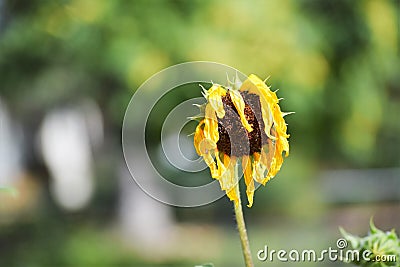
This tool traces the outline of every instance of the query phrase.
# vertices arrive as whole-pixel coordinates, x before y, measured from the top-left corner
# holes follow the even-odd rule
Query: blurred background
[[[283,110],[297,113],[287,117],[290,135],[291,153],[276,178],[256,191],[254,208],[244,210],[256,267],[269,264],[255,260],[256,252],[267,244],[271,249],[324,249],[335,246],[340,225],[353,234],[363,235],[367,233],[369,217],[373,216],[377,226],[385,230],[400,229],[400,38],[399,1],[305,1],[180,1],[32,0],[28,1],[0,0],[0,266],[190,266],[211,261],[217,266],[244,266],[231,204],[225,197],[214,203],[199,208],[176,208],[159,203],[138,189],[126,168],[121,147],[121,130],[125,110],[133,93],[147,78],[166,67],[187,61],[199,60],[214,61],[232,66],[244,73],[267,77],[273,89],[279,89]],[[158,151],[160,144],[160,126],[166,116],[153,116],[147,136],[149,150]],[[191,96],[180,90],[177,97],[164,99],[166,111]],[[189,175],[168,167],[169,176],[176,181],[191,179]],[[322,263],[291,263],[306,266],[346,266],[327,261]],[[162,167],[166,162],[155,155],[152,161]],[[211,181],[205,170],[196,180]],[[275,267],[290,264],[274,262]]]

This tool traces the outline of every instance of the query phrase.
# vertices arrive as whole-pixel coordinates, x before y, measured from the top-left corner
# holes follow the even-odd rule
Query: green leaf
[[[206,263],[201,265],[197,265],[194,267],[214,267],[214,264],[210,263]]]
[[[371,234],[375,234],[378,233],[379,230],[378,230],[374,224],[373,219],[373,217],[371,217],[370,220],[370,232]]]
[[[360,245],[360,238],[347,232],[341,227],[339,227],[339,230],[344,238],[351,243],[351,244],[353,248],[358,248]]]
[[[382,267],[399,266],[397,262],[378,262],[374,261],[377,255],[395,255],[396,259],[400,259],[400,241],[397,236],[394,229],[386,232],[379,229],[375,226],[372,219],[370,221],[370,230],[367,236],[363,237],[358,237],[351,234],[347,233],[344,229],[340,228],[341,233],[345,239],[352,243],[353,249],[357,249],[362,253],[363,251],[368,250],[373,253],[370,256],[370,261],[362,259],[358,261],[352,263],[358,265],[365,267]],[[354,246],[355,243],[358,246]]]

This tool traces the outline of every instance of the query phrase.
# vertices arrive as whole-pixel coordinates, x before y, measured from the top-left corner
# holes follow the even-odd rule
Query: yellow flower
[[[221,190],[225,190],[228,197],[237,204],[239,191],[238,186],[237,164],[241,158],[248,201],[248,207],[252,207],[255,188],[254,180],[264,185],[279,172],[283,161],[283,152],[287,158],[289,154],[289,147],[287,129],[284,116],[288,114],[281,111],[277,95],[256,75],[252,74],[242,83],[237,79],[232,85],[224,86],[214,84],[207,90],[203,88],[203,94],[207,101],[202,118],[195,131],[194,144],[196,151],[204,160],[210,169],[212,177],[220,181]]]

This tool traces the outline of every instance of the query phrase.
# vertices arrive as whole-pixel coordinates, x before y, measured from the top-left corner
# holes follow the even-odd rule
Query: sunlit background
[[[283,110],[297,113],[288,117],[291,153],[276,178],[257,190],[253,208],[245,210],[253,255],[257,266],[269,266],[255,259],[256,251],[267,245],[273,249],[324,249],[335,246],[340,226],[355,234],[366,235],[369,219],[373,216],[377,226],[386,230],[400,229],[400,88],[399,1],[289,1],[127,1],[83,0],[31,1],[0,0],[0,266],[191,266],[210,261],[217,266],[244,266],[231,204],[226,198],[200,208],[176,208],[162,204],[149,197],[136,186],[126,168],[121,147],[121,131],[124,112],[134,91],[150,76],[166,67],[182,62],[198,60],[214,61],[232,66],[247,74],[254,73],[263,78],[270,76],[269,83],[283,99]],[[159,151],[160,135],[158,127],[167,114],[153,117],[148,134],[150,151]],[[169,177],[182,183],[191,177],[169,168]],[[327,261],[323,263],[292,263],[305,266],[347,266]],[[167,102],[172,107],[190,96],[183,93]],[[161,166],[168,164],[155,155],[153,161]],[[205,171],[199,178],[207,183],[211,178]],[[290,263],[273,262],[273,266],[285,266]]]

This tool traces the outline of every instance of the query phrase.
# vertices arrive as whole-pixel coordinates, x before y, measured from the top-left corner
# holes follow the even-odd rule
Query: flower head
[[[212,177],[219,180],[222,190],[226,191],[227,196],[237,204],[238,198],[237,163],[241,162],[247,188],[248,206],[252,207],[255,188],[254,180],[264,185],[279,172],[283,161],[283,152],[287,157],[289,153],[289,148],[287,128],[284,118],[288,113],[281,112],[278,99],[276,93],[271,91],[264,81],[252,74],[242,83],[238,78],[227,86],[214,84],[207,90],[203,88],[203,94],[208,102],[202,107],[203,113],[194,135],[194,144],[196,151],[204,160],[210,169]]]

